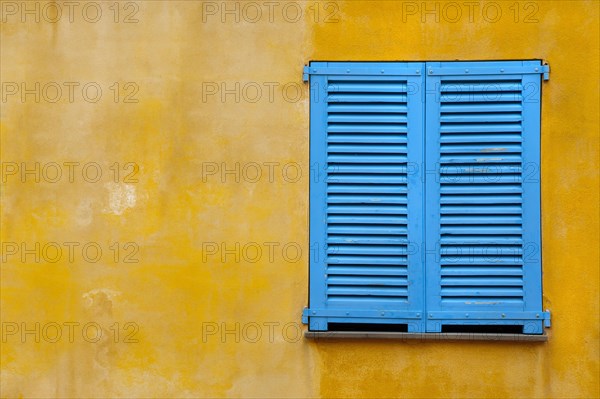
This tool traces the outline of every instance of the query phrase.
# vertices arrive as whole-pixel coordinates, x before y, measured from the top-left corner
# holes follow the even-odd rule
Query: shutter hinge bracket
[[[306,306],[303,310],[302,315],[302,323],[304,324],[308,324],[308,318],[309,310]]]
[[[551,314],[549,310],[547,308],[546,311],[541,314],[543,315],[544,327],[550,328],[551,326]]]
[[[303,69],[303,82],[308,82],[309,80],[309,66],[304,66]]]
[[[549,80],[550,67],[549,64],[545,64],[543,65],[542,66],[543,80],[545,81]]]

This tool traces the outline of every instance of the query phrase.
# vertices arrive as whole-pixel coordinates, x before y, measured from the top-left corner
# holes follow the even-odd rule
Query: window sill
[[[406,340],[439,341],[496,341],[519,342],[546,342],[549,336],[545,334],[534,335],[520,334],[470,333],[417,333],[395,332],[363,332],[335,331],[331,332],[325,331],[306,331],[304,335],[306,339],[319,340],[342,339],[383,339]]]

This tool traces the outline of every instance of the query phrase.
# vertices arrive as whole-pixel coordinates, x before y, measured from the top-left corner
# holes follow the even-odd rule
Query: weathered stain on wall
[[[485,2],[472,7],[459,2],[348,1],[264,4],[182,1],[111,2],[78,4],[71,16],[62,2],[29,2],[34,14],[23,14],[22,2],[2,2],[1,49],[2,266],[1,273],[2,338],[1,359],[1,397],[599,397],[598,239],[599,167],[598,129],[599,2]],[[306,341],[298,336],[301,311],[308,296],[308,88],[301,80],[302,65],[311,60],[468,60],[544,58],[551,64],[551,80],[543,85],[542,128],[542,188],[544,305],[553,312],[548,343],[446,342]]]

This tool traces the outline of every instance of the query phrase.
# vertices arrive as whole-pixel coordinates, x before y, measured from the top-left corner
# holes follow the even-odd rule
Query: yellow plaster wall
[[[29,96],[12,95],[1,100],[1,156],[3,164],[1,237],[5,259],[1,271],[1,397],[542,397],[599,397],[599,146],[599,5],[597,1],[518,2],[519,20],[515,22],[514,2],[495,1],[503,14],[496,23],[486,1],[473,8],[456,1],[463,13],[456,23],[447,2],[368,1],[275,3],[271,16],[264,2],[256,2],[263,12],[259,20],[247,2],[140,1],[131,6],[121,1],[117,21],[110,2],[98,3],[103,16],[91,23],[75,10],[73,23],[64,15],[56,22],[25,20],[4,1],[0,36],[2,96],[12,85],[79,82],[72,103],[65,93],[56,104]],[[544,304],[553,314],[548,343],[410,342],[311,342],[296,338],[301,310],[307,301],[308,234],[308,100],[300,69],[308,60],[354,60],[523,59],[542,58],[551,64],[551,80],[543,85],[542,130],[542,177]],[[7,254],[11,242],[34,248],[37,241],[41,248],[50,243],[78,242],[72,262],[64,252],[56,263]],[[62,164],[63,177],[56,183],[12,173],[11,166],[34,165]],[[84,181],[79,166],[71,183],[64,162],[97,163],[104,175],[96,182]],[[137,103],[114,102],[114,82],[135,84]],[[80,87],[94,81],[104,90],[96,104],[82,99]],[[91,321],[102,327],[102,337],[95,344],[81,336],[81,327]],[[103,249],[102,259],[93,264],[79,249],[91,241]],[[233,169],[239,164],[242,176],[209,174],[213,167]],[[136,183],[125,179],[127,162],[137,164]],[[53,344],[51,322],[62,326],[63,337]],[[39,344],[34,333],[22,336],[22,327],[33,329],[40,322]],[[221,83],[240,90],[221,99]],[[68,322],[78,323],[71,343],[66,335]],[[222,243],[237,253],[209,252]],[[130,248],[140,248],[129,264],[124,259]],[[121,172],[116,182],[111,166],[117,161]],[[124,338],[136,325],[139,329],[130,343]],[[240,18],[222,13],[225,6],[237,11]],[[133,12],[138,23],[124,23],[123,18]],[[116,260],[111,245],[117,242],[121,248]],[[250,91],[258,85],[263,90],[260,98]],[[258,163],[263,176],[252,181]],[[304,89],[301,100],[295,100],[297,87]],[[298,4],[304,15],[294,23]],[[115,340],[114,323],[119,323],[120,334]],[[302,176],[296,179],[295,166],[300,164]],[[207,335],[208,328],[219,328],[215,335]],[[299,245],[303,251],[297,258],[293,250]],[[324,22],[332,11],[334,21]],[[96,18],[91,8],[86,18]],[[220,93],[207,95],[216,86]],[[529,23],[522,22],[534,10]]]

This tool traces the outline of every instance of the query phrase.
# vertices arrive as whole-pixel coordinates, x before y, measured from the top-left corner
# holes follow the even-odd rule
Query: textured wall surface
[[[74,3],[1,2],[1,156],[2,160],[1,397],[510,397],[599,397],[599,82],[599,2],[405,2],[381,1],[240,3],[236,2],[162,1]],[[308,87],[301,82],[302,65],[312,60],[472,60],[545,58],[551,65],[551,79],[542,86],[542,189],[544,306],[553,312],[548,343],[311,341],[300,338],[300,316],[308,296]]]

